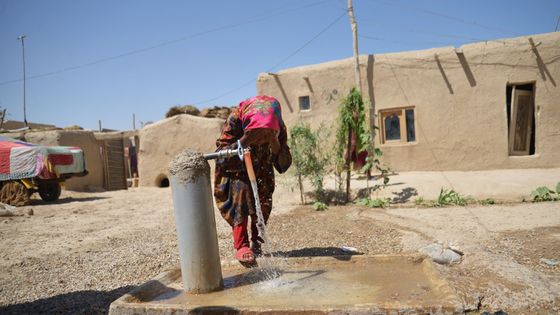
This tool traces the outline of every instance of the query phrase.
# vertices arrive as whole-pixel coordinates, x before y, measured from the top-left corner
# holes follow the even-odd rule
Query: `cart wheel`
[[[8,181],[3,184],[0,190],[0,201],[7,204],[14,206],[24,206],[29,204],[31,199],[32,191],[28,190],[22,182],[18,181]]]
[[[38,186],[39,190],[39,194],[42,200],[48,202],[59,200],[58,199],[61,193],[61,187],[58,181],[41,181]]]

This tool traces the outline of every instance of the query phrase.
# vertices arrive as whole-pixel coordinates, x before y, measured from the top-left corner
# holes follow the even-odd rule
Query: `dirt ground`
[[[560,203],[521,203],[508,205],[438,208],[403,207],[383,209],[372,209],[356,206],[329,207],[326,211],[318,212],[307,206],[300,207],[290,206],[288,200],[297,200],[298,194],[286,194],[276,197],[277,203],[269,223],[270,246],[275,254],[294,257],[342,254],[341,246],[351,246],[368,255],[418,252],[421,247],[434,242],[457,245],[465,254],[460,265],[436,266],[463,300],[467,309],[496,311],[502,309],[511,314],[556,314],[560,312],[560,266],[549,267],[540,258],[560,260]],[[32,205],[18,210],[23,214],[33,210],[33,214],[0,218],[0,313],[106,313],[111,302],[138,285],[175,266],[179,263],[170,188],[136,188],[125,191],[90,193],[65,192],[56,204],[47,204],[35,198]],[[221,218],[217,217],[220,252],[223,259],[233,259],[230,228]]]

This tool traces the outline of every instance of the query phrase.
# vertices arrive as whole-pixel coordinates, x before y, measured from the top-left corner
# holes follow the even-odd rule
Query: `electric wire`
[[[508,30],[500,28],[488,26],[479,23],[475,21],[467,20],[462,18],[439,12],[422,8],[412,5],[401,3],[403,2],[395,1],[391,2],[382,0],[371,0],[371,1],[383,4],[389,6],[397,7],[402,9],[415,11],[434,16],[450,20],[464,24],[474,26],[495,32],[512,36],[516,36],[520,35]]]
[[[326,26],[320,31],[298,48],[287,56],[266,70],[265,72],[271,72],[275,70],[280,66],[296,55],[301,51],[326,32],[338,22],[346,15],[346,12],[340,15]],[[192,103],[196,105],[203,104],[214,101],[228,95],[233,93],[256,81],[253,77],[252,79],[235,88],[222,93],[214,97],[196,102]]]
[[[374,22],[368,19],[361,20],[361,24],[372,25],[383,27],[389,27],[394,30],[398,30],[404,32],[419,34],[424,34],[442,38],[446,38],[466,40],[465,44],[466,43],[479,42],[484,42],[491,41],[498,42],[503,44],[507,44],[507,42],[503,40],[495,39],[488,39],[459,35],[436,32],[430,30],[420,29],[417,28],[413,29],[400,28],[397,26],[386,24],[384,23]],[[448,43],[443,45],[449,45]]]
[[[159,48],[171,45],[205,35],[246,25],[267,20],[273,17],[275,17],[296,11],[320,5],[324,3],[332,1],[333,0],[322,0],[289,9],[278,9],[250,18],[246,19],[242,22],[225,25],[214,28],[191,34],[178,38],[166,41],[153,45],[104,58],[103,58],[79,65],[64,68],[36,75],[28,76],[25,80],[30,80],[54,75],[87,67],[126,57]],[[23,79],[14,79],[12,80],[0,82],[0,86],[23,81]]]
[[[441,42],[421,41],[402,41],[383,38],[375,36],[365,35],[360,35],[359,33],[358,37],[366,39],[371,40],[386,42],[398,44],[403,45],[409,45],[412,43],[426,44],[440,46],[444,46],[449,44],[447,43]]]

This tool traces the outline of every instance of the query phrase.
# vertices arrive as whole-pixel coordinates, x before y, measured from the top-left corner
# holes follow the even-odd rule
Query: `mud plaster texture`
[[[187,149],[180,153],[173,159],[169,165],[169,174],[173,176],[183,183],[190,183],[195,181],[200,176],[204,175],[209,176],[210,174],[210,167],[208,163],[204,158],[202,153],[192,149]]]
[[[139,158],[139,166],[140,186],[158,186],[162,178],[168,178],[168,165],[175,156],[187,148],[196,150],[205,153],[214,152],[216,148],[215,141],[219,136],[224,120],[216,118],[207,118],[194,116],[185,114],[181,114],[149,125],[140,130],[139,135],[140,141]]]
[[[402,144],[380,144],[379,133],[375,138],[375,145],[384,151],[382,161],[394,169],[402,171],[475,170],[560,167],[560,140],[557,123],[560,119],[560,57],[560,32],[468,44],[458,48],[459,54],[453,46],[397,53],[359,56],[363,93],[369,108],[369,114],[392,108],[414,107],[416,141]],[[284,118],[288,126],[293,126],[299,119],[309,123],[314,127],[335,125],[337,109],[341,101],[354,84],[353,58],[286,69],[273,74],[261,73],[257,81],[257,93],[275,96],[281,103]],[[508,150],[508,124],[506,108],[506,88],[508,84],[523,84],[534,83],[536,155],[509,157]],[[300,96],[309,96],[312,109],[300,111],[298,102]],[[531,46],[530,37],[537,47]]]

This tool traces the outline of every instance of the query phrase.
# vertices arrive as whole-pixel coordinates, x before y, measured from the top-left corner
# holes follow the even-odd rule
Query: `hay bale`
[[[221,106],[223,107],[217,106],[212,107],[214,108],[209,108],[203,109],[201,113],[200,112],[200,116],[210,118],[216,118],[227,119],[231,111],[230,107]]]
[[[174,106],[169,109],[165,116],[167,118],[175,116],[181,114],[187,114],[195,116],[197,116],[200,114],[200,110],[194,106],[192,105],[186,105],[182,106]]]

